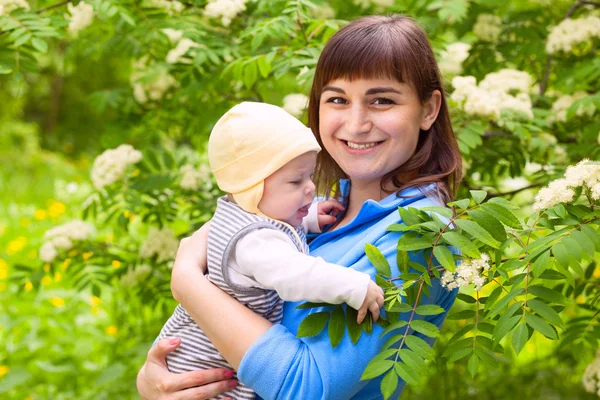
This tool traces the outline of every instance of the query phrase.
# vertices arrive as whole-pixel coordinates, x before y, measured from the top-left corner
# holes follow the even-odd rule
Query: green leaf
[[[447,270],[454,273],[455,267],[455,261],[453,255],[450,250],[446,246],[438,244],[433,248],[433,252],[435,257],[438,261],[440,265],[441,265]]]
[[[469,347],[461,348],[448,354],[448,362],[454,362],[459,360],[465,357],[473,352],[473,349],[470,345]]]
[[[462,301],[471,304],[473,304],[477,302],[477,300],[471,296],[466,294],[460,293],[458,295],[457,293],[457,298]]]
[[[487,191],[481,190],[470,190],[470,193],[473,198],[476,202],[478,204],[480,204],[486,199],[487,195]]]
[[[383,374],[389,370],[394,367],[394,361],[390,360],[372,360],[367,366],[360,379],[362,380],[366,380],[374,378]]]
[[[494,368],[498,368],[498,363],[491,352],[488,351],[488,350],[477,347],[475,349],[475,354],[479,355],[480,360],[484,362],[486,364]]]
[[[528,339],[528,334],[529,334],[527,326],[524,322],[520,322],[515,329],[512,334],[512,342],[514,350],[517,355],[520,353]]]
[[[529,287],[528,292],[536,296],[552,302],[564,305],[568,305],[568,299],[561,293],[553,289],[538,285],[534,285]]]
[[[470,204],[470,199],[466,198],[464,199],[463,199],[455,201],[448,203],[448,206],[455,206],[460,209],[466,209]]]
[[[32,34],[30,33],[28,33],[21,36],[15,41],[13,45],[16,47],[18,47],[26,43],[32,38]]]
[[[413,237],[408,234],[403,234],[400,238],[398,242],[397,249],[401,251],[414,251],[429,248],[433,246],[433,234],[426,234],[421,237]]]
[[[551,265],[550,258],[550,252],[546,251],[539,256],[533,264],[533,274],[535,278],[539,278],[542,273]]]
[[[507,318],[503,318],[508,314],[503,315],[494,329],[493,338],[495,343],[499,343],[502,338],[515,327],[516,324],[520,321],[522,317],[521,315],[513,316]]]
[[[48,47],[47,42],[43,40],[36,37],[35,36],[32,40],[32,44],[34,48],[43,53],[46,53],[48,49]]]
[[[377,247],[369,243],[367,243],[365,247],[365,251],[368,258],[377,271],[379,273],[387,277],[391,277],[391,271],[390,266],[387,260],[381,252]]]
[[[426,206],[428,207],[424,207],[420,208],[420,210],[425,211],[431,211],[440,215],[448,219],[452,219],[454,215],[452,209],[446,207],[438,206]]]
[[[485,229],[497,241],[502,242],[506,239],[507,235],[504,226],[492,215],[481,210],[472,210],[467,213],[472,219],[475,222]]]
[[[356,344],[360,338],[361,334],[362,334],[362,330],[361,326],[357,322],[357,310],[353,309],[354,308],[348,306],[346,309],[346,325],[348,330],[349,336],[353,344]]]
[[[491,236],[491,234],[477,223],[473,221],[464,219],[457,219],[455,222],[457,226],[473,236],[474,237],[484,243],[494,248],[500,247],[500,242],[499,242]]]
[[[481,255],[477,247],[472,242],[470,239],[457,232],[447,232],[442,235],[443,239],[449,244],[457,248],[465,255],[472,258],[480,258]]]
[[[476,374],[478,369],[479,363],[479,357],[478,359],[477,355],[473,354],[469,360],[468,363],[468,369],[472,377],[474,377]]]
[[[398,376],[395,370],[393,369],[388,371],[382,380],[381,385],[381,391],[385,400],[389,399],[393,394],[397,388],[398,384]]]
[[[429,304],[431,305],[423,305],[419,306],[415,309],[415,313],[419,315],[427,316],[432,315],[437,315],[445,312],[445,309],[437,305]]]
[[[413,351],[405,348],[398,351],[399,355],[403,362],[413,369],[417,375],[421,375],[421,376],[425,375],[426,371],[426,365],[424,360],[418,355]]]
[[[475,310],[462,310],[448,315],[447,318],[449,320],[461,320],[474,318],[475,314]]]
[[[317,335],[324,329],[327,322],[330,316],[330,312],[318,312],[313,314],[308,315],[301,323],[298,329],[297,337],[311,337]]]
[[[429,322],[422,320],[413,320],[410,324],[410,326],[413,330],[429,337],[435,338],[440,335],[439,328],[435,325]]]
[[[394,367],[397,374],[401,378],[408,384],[418,385],[420,377],[414,373],[415,372],[404,363],[396,363]]]
[[[577,230],[572,232],[571,236],[581,247],[586,258],[593,258],[595,252],[595,248],[594,244],[589,237],[580,231]]]
[[[527,300],[527,305],[534,311],[539,315],[553,324],[563,328],[563,323],[558,313],[551,307],[547,304],[539,300],[535,299]]]
[[[584,224],[580,228],[581,232],[582,232],[593,242],[595,246],[596,252],[600,252],[600,233],[596,230],[589,226]]]
[[[414,208],[408,208],[398,207],[398,209],[400,216],[401,220],[407,225],[417,225],[424,221],[422,221],[417,212],[419,212]]]
[[[433,359],[434,355],[434,351],[429,344],[419,337],[412,335],[407,335],[405,339],[406,345],[416,353],[423,358],[428,359]]]
[[[381,333],[380,338],[391,332],[404,327],[407,325],[407,321],[403,320],[398,320],[386,327],[385,330]]]
[[[397,253],[397,263],[398,269],[402,275],[408,273],[409,269],[409,256],[407,251],[398,250]]]
[[[558,339],[556,332],[546,321],[541,318],[531,314],[527,313],[525,316],[526,323],[534,329],[538,331],[548,337],[552,339]]]
[[[488,315],[488,318],[492,318],[499,313],[506,307],[508,306],[509,302],[513,300],[517,296],[523,294],[525,290],[521,287],[510,292],[504,297],[495,304],[491,309]]]
[[[336,307],[332,313],[329,321],[328,332],[331,345],[334,348],[340,343],[344,335],[345,328],[344,317],[344,310],[340,307]]]
[[[487,213],[496,218],[502,223],[507,226],[517,229],[522,229],[522,226],[517,217],[512,211],[505,208],[499,205],[491,203],[487,203],[482,206],[482,210]]]

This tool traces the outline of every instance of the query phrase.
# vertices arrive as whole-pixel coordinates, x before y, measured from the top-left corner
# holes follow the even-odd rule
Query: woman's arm
[[[248,350],[272,325],[269,321],[259,316],[241,304],[214,285],[205,277],[202,270],[198,266],[206,267],[206,251],[208,230],[203,227],[189,238],[182,240],[177,255],[172,274],[171,287],[175,299],[180,302],[198,325],[228,362],[237,370],[242,358]]]

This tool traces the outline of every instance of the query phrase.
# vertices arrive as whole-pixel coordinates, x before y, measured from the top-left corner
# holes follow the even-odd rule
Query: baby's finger
[[[362,306],[358,311],[357,318],[357,324],[361,324],[366,316],[367,310],[366,306]]]
[[[369,309],[371,312],[373,320],[375,323],[377,321],[380,315],[380,309],[378,304],[377,303],[376,301],[369,306]]]

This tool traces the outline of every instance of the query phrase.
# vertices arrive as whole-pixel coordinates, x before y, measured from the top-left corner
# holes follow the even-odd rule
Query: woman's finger
[[[147,358],[147,362],[159,365],[167,368],[166,359],[167,354],[175,350],[179,345],[181,341],[180,338],[174,338],[170,339],[164,339],[160,340],[153,346],[152,346],[148,352]]]
[[[160,388],[167,392],[173,392],[196,387],[203,387],[210,386],[210,384],[217,383],[227,382],[234,376],[234,372],[232,370],[221,368],[216,369],[198,370],[178,374],[162,383],[163,387]]]
[[[226,381],[221,381],[198,387],[188,389],[175,393],[170,396],[170,399],[177,400],[207,400],[212,398],[219,394],[229,391],[236,387],[238,384],[238,380],[228,380]]]

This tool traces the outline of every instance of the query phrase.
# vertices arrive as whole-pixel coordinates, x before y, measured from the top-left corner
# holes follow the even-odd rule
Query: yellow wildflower
[[[118,328],[114,325],[111,325],[106,328],[106,333],[111,336],[116,336],[118,332]]]
[[[133,177],[135,177],[139,176],[141,171],[139,169],[135,169],[132,174]]]
[[[593,273],[593,277],[596,278],[600,278],[600,267],[596,267]]]
[[[53,202],[52,202],[48,210],[49,215],[52,217],[58,217],[65,213],[66,209],[66,207],[64,203],[56,201],[55,201]]]
[[[101,303],[101,299],[98,297],[93,295],[91,298],[91,301],[94,306],[100,305]]]
[[[48,216],[47,210],[39,209],[35,211],[34,215],[34,219],[39,220],[45,220]]]
[[[62,280],[62,276],[58,271],[56,272],[55,273],[54,278],[54,282],[60,282]]]
[[[66,271],[66,270],[69,266],[71,262],[71,260],[70,258],[66,258],[61,265],[61,267],[62,271]]]
[[[65,300],[60,297],[53,297],[50,301],[54,307],[60,308],[64,306],[65,304]]]
[[[4,259],[2,258],[0,258],[0,270],[6,270],[8,269],[8,265]]]
[[[583,295],[579,295],[578,297],[577,295],[576,302],[578,304],[584,304],[586,301],[586,297]]]
[[[7,287],[7,285],[5,283],[1,282],[0,283],[0,292],[2,292],[6,291]]]
[[[23,399],[25,400],[34,400],[33,397],[29,396],[28,396]]]
[[[24,286],[24,290],[27,291],[31,291],[33,288],[32,282],[28,281],[27,281]]]
[[[4,269],[0,269],[0,280],[2,280],[6,279],[8,275],[8,271]]]
[[[0,377],[1,377],[5,375],[9,372],[10,368],[8,366],[0,365]]]
[[[24,217],[22,218],[21,218],[19,222],[20,226],[26,228],[30,226],[31,222],[32,221],[28,218]]]
[[[46,275],[41,279],[41,283],[43,286],[47,286],[51,284],[52,282],[52,278],[50,276]]]
[[[95,254],[92,252],[86,252],[82,254],[83,259],[86,260],[87,260],[93,256]]]
[[[112,262],[112,266],[114,269],[118,269],[121,265],[121,262],[117,260],[113,260]]]
[[[43,271],[47,273],[48,272],[50,271],[50,265],[51,264],[47,263],[45,265],[44,263],[43,270]]]
[[[135,215],[128,210],[125,210],[123,214],[123,216],[131,221],[135,218]]]
[[[72,250],[68,253],[69,258],[70,257],[73,257],[77,255],[79,252],[78,250],[74,249]]]
[[[24,248],[27,243],[27,239],[23,236],[19,236],[14,240],[9,242],[7,250],[8,254],[12,254],[20,252]]]

